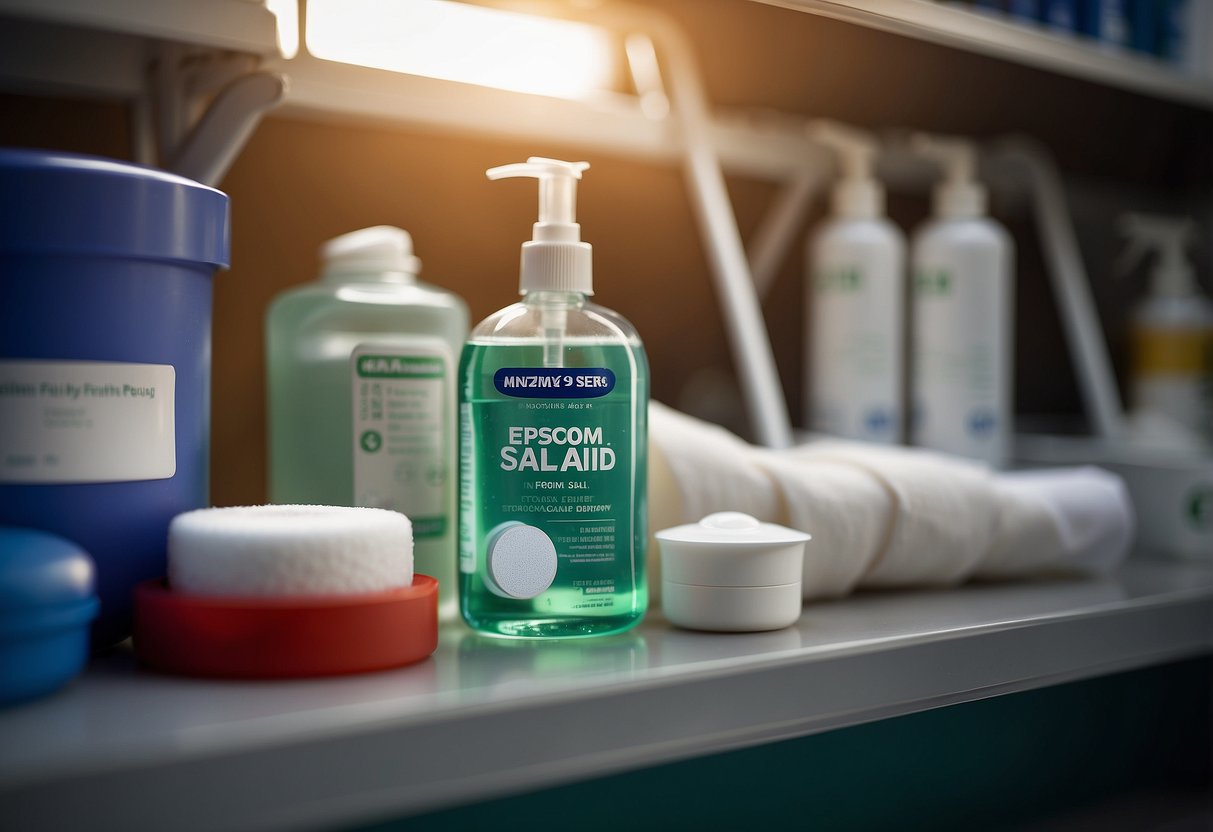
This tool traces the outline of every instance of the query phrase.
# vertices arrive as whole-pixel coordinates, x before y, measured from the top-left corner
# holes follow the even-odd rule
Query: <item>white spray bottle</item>
[[[816,121],[809,126],[810,138],[837,153],[842,174],[832,193],[833,216],[822,224],[809,242],[807,392],[811,426],[816,430],[845,437],[893,444],[901,440],[903,427],[904,363],[905,241],[902,233],[884,214],[884,190],[872,173],[877,145],[868,134],[830,121]]]
[[[1134,308],[1131,325],[1132,335],[1131,400],[1138,416],[1163,416],[1187,430],[1213,442],[1213,302],[1201,294],[1186,254],[1196,228],[1189,218],[1130,213],[1121,218],[1120,229],[1130,242],[1119,264],[1121,273],[1129,271],[1140,259],[1151,253],[1156,254],[1147,298]]]
[[[912,138],[914,150],[940,164],[945,176],[934,192],[934,217],[916,231],[912,241],[913,294],[911,387],[912,399],[911,435],[913,444],[978,459],[998,467],[1006,464],[1012,430],[1013,340],[1013,242],[1004,227],[986,216],[986,190],[975,178],[976,151],[969,141],[918,134]]]

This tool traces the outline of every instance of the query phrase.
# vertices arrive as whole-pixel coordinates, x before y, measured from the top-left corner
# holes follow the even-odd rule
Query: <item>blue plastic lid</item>
[[[74,604],[94,598],[94,564],[88,554],[76,544],[57,535],[26,528],[0,527],[0,616],[9,616],[13,613],[40,610]]]
[[[65,684],[82,670],[88,658],[89,624],[97,615],[99,602],[94,592],[94,567],[91,558],[77,545],[59,536],[26,528],[0,527],[0,708],[51,692]]]
[[[230,262],[228,197],[218,190],[164,171],[109,159],[51,151],[0,149],[0,252],[82,254],[188,262],[227,267]]]

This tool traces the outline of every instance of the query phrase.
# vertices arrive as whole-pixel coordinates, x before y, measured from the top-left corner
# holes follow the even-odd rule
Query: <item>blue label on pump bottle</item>
[[[515,398],[547,399],[598,398],[608,395],[615,387],[615,374],[608,368],[510,368],[499,368],[494,375],[494,386],[498,393]]]

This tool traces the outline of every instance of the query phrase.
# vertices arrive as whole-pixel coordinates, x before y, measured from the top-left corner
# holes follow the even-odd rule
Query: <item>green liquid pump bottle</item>
[[[382,507],[404,512],[413,523],[415,570],[439,580],[441,603],[451,616],[455,608],[456,514],[455,358],[468,331],[466,304],[454,294],[416,280],[421,263],[413,254],[411,237],[402,229],[382,226],[358,230],[329,241],[321,249],[323,265],[320,280],[281,293],[270,306],[266,323],[269,429],[269,489],[272,502]]]
[[[533,157],[524,163],[490,169],[488,178],[531,177],[539,179],[539,220],[521,254],[521,300],[489,317],[473,330],[462,354],[459,375],[460,472],[459,552],[461,614],[470,626],[486,633],[519,637],[570,637],[618,633],[638,623],[648,606],[645,574],[648,369],[644,349],[633,327],[618,314],[591,303],[591,245],[582,241],[575,217],[575,185],[588,165]]]

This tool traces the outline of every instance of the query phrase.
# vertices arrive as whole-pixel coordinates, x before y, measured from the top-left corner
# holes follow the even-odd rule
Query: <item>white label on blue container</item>
[[[78,361],[0,360],[0,483],[84,483],[167,479],[175,475],[175,369],[172,365]]]

